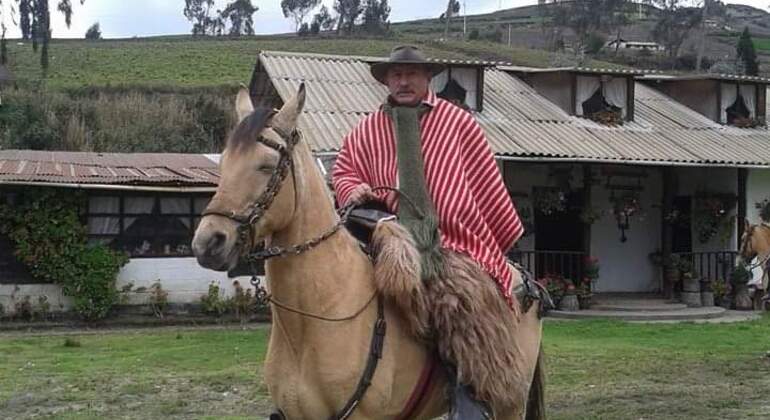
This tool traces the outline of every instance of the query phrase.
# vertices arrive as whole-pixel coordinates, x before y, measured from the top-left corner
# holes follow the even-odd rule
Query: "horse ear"
[[[237,95],[236,102],[236,109],[238,120],[238,122],[242,121],[252,113],[254,109],[249,93],[248,89],[242,85]]]
[[[749,218],[744,218],[744,232],[749,232],[751,225],[748,219]]]
[[[277,114],[273,118],[272,126],[281,129],[285,132],[291,132],[296,126],[298,117],[300,115],[305,104],[306,96],[306,90],[305,85],[303,82],[299,87],[297,94],[293,98],[286,102]]]

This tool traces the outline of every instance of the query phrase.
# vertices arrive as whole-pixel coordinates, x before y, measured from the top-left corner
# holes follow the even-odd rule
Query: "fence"
[[[704,280],[718,280],[725,281],[729,280],[730,275],[735,265],[738,254],[736,251],[717,251],[715,252],[704,252],[682,253],[673,254],[678,256],[682,259],[690,261],[692,264],[697,276]]]
[[[514,250],[509,253],[509,258],[514,261],[519,263],[523,267],[535,275],[537,279],[551,275],[556,275],[576,282],[583,278],[584,268],[584,263],[586,254],[582,252],[556,251],[528,251]]]

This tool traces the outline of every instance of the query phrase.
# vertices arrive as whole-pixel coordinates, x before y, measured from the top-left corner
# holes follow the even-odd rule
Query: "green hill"
[[[188,88],[212,88],[237,85],[249,81],[259,50],[272,50],[357,55],[385,56],[395,44],[407,42],[418,44],[433,58],[505,61],[528,66],[548,66],[554,55],[544,51],[511,47],[488,41],[461,41],[439,42],[424,37],[402,36],[380,39],[363,39],[320,37],[313,38],[279,37],[251,37],[239,39],[220,39],[214,38],[194,39],[188,36],[177,36],[91,42],[78,40],[53,40],[51,47],[51,67],[45,83],[49,88],[60,89],[140,87],[162,91],[171,91]],[[37,56],[28,44],[20,45],[18,41],[10,41],[9,45],[10,67],[22,85],[41,83],[41,73]]]

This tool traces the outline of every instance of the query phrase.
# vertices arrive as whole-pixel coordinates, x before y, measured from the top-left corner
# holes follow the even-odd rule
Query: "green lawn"
[[[145,330],[101,333],[78,336],[47,335],[41,336],[9,335],[0,337],[0,418],[29,418],[33,417],[74,419],[103,418],[251,418],[264,416],[269,408],[266,392],[259,379],[259,369],[264,356],[267,329],[221,330]],[[770,418],[770,357],[770,316],[758,321],[738,324],[635,325],[601,321],[547,322],[545,340],[548,369],[548,408],[551,419],[721,419]],[[77,340],[81,347],[65,347],[66,337]]]

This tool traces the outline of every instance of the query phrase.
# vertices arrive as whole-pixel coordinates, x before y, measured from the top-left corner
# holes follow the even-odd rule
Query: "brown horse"
[[[221,160],[221,176],[217,191],[203,217],[193,240],[193,248],[200,265],[217,270],[228,270],[235,266],[240,256],[253,250],[258,242],[265,241],[268,247],[289,247],[317,238],[324,239],[313,246],[304,246],[290,254],[266,261],[266,276],[272,299],[272,327],[264,372],[264,379],[274,404],[290,419],[352,418],[361,419],[402,419],[414,391],[433,357],[425,346],[411,335],[396,308],[386,304],[383,311],[387,327],[382,355],[369,387],[349,417],[339,414],[356,390],[367,364],[378,309],[372,264],[353,237],[344,229],[328,234],[338,222],[331,195],[308,147],[295,127],[305,100],[304,84],[296,96],[277,113],[253,108],[247,90],[241,89],[236,102],[240,122],[229,139]],[[529,401],[522,400],[513,408],[494,407],[498,419],[518,419],[543,417],[543,389],[540,351],[541,327],[536,304],[520,318],[515,344],[523,357],[518,362],[526,380],[523,389],[529,389]],[[447,411],[446,377],[436,368],[429,389],[407,418],[422,419],[434,418]]]
[[[768,278],[770,274],[768,270],[770,259],[770,226],[763,223],[756,225],[751,224],[745,219],[744,226],[744,232],[741,239],[741,246],[739,252],[739,259],[738,263],[748,266],[752,269],[761,267],[763,271],[762,282],[756,286],[757,290],[768,291]],[[754,308],[761,308],[762,304],[760,301],[761,293],[755,293]],[[756,257],[757,262],[751,265]]]

